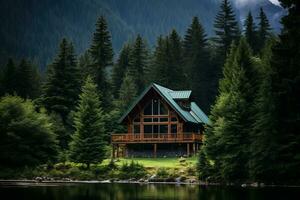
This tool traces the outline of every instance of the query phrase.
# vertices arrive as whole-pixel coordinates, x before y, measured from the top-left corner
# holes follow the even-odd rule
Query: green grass
[[[194,157],[190,157],[185,159],[186,161],[182,163],[179,162],[180,158],[120,158],[118,164],[119,165],[121,165],[126,162],[129,163],[132,161],[137,162],[147,168],[158,168],[162,167],[169,168],[178,168],[182,167],[183,164],[190,165],[195,165],[197,161],[197,159],[194,155]],[[102,163],[106,163],[105,164],[109,162],[109,160],[106,160]]]

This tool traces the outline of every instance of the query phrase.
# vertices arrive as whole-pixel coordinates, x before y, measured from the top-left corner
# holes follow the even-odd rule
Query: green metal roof
[[[192,92],[191,90],[188,90],[184,91],[175,91],[169,92],[169,93],[173,99],[189,99]]]
[[[166,101],[182,118],[184,120],[187,122],[208,124],[210,123],[208,118],[204,113],[197,105],[195,102],[191,102],[191,110],[189,111],[183,109],[179,106],[175,100],[178,99],[187,99],[191,96],[191,92],[190,90],[182,91],[174,91],[165,87],[161,86],[157,84],[153,83],[144,90],[142,94],[138,97],[120,119],[119,122],[122,122],[135,106],[144,96],[151,88],[154,88]]]

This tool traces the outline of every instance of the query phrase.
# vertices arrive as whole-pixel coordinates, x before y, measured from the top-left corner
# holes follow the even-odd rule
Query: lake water
[[[138,184],[62,184],[40,185],[31,184],[17,185],[0,185],[0,198],[3,200],[12,200],[16,199],[21,200],[74,200],[82,199],[89,200],[138,200],[175,200],[179,199],[188,200],[253,200],[270,199],[272,200],[279,199],[283,200],[300,199],[300,187],[275,187],[253,188],[229,187],[221,187],[213,186],[205,187],[197,185],[186,185],[164,184],[146,184],[142,185]]]

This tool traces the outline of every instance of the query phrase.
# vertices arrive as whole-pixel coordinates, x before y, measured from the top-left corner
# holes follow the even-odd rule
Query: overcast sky
[[[247,5],[247,3],[252,2],[250,3],[254,3],[258,1],[262,1],[260,0],[232,0],[237,2],[236,3],[239,5]],[[278,0],[268,0],[271,2],[276,5],[280,5],[279,4]]]
[[[277,5],[279,5],[279,4],[278,0],[270,0],[271,2]]]

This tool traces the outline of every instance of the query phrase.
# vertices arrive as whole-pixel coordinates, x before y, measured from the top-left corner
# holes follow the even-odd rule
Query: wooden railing
[[[202,136],[201,134],[191,133],[179,133],[175,134],[171,133],[172,134],[162,133],[158,133],[132,134],[125,133],[123,134],[112,134],[111,137],[112,143],[145,143],[156,142],[160,143],[169,142],[198,142],[202,141]]]

